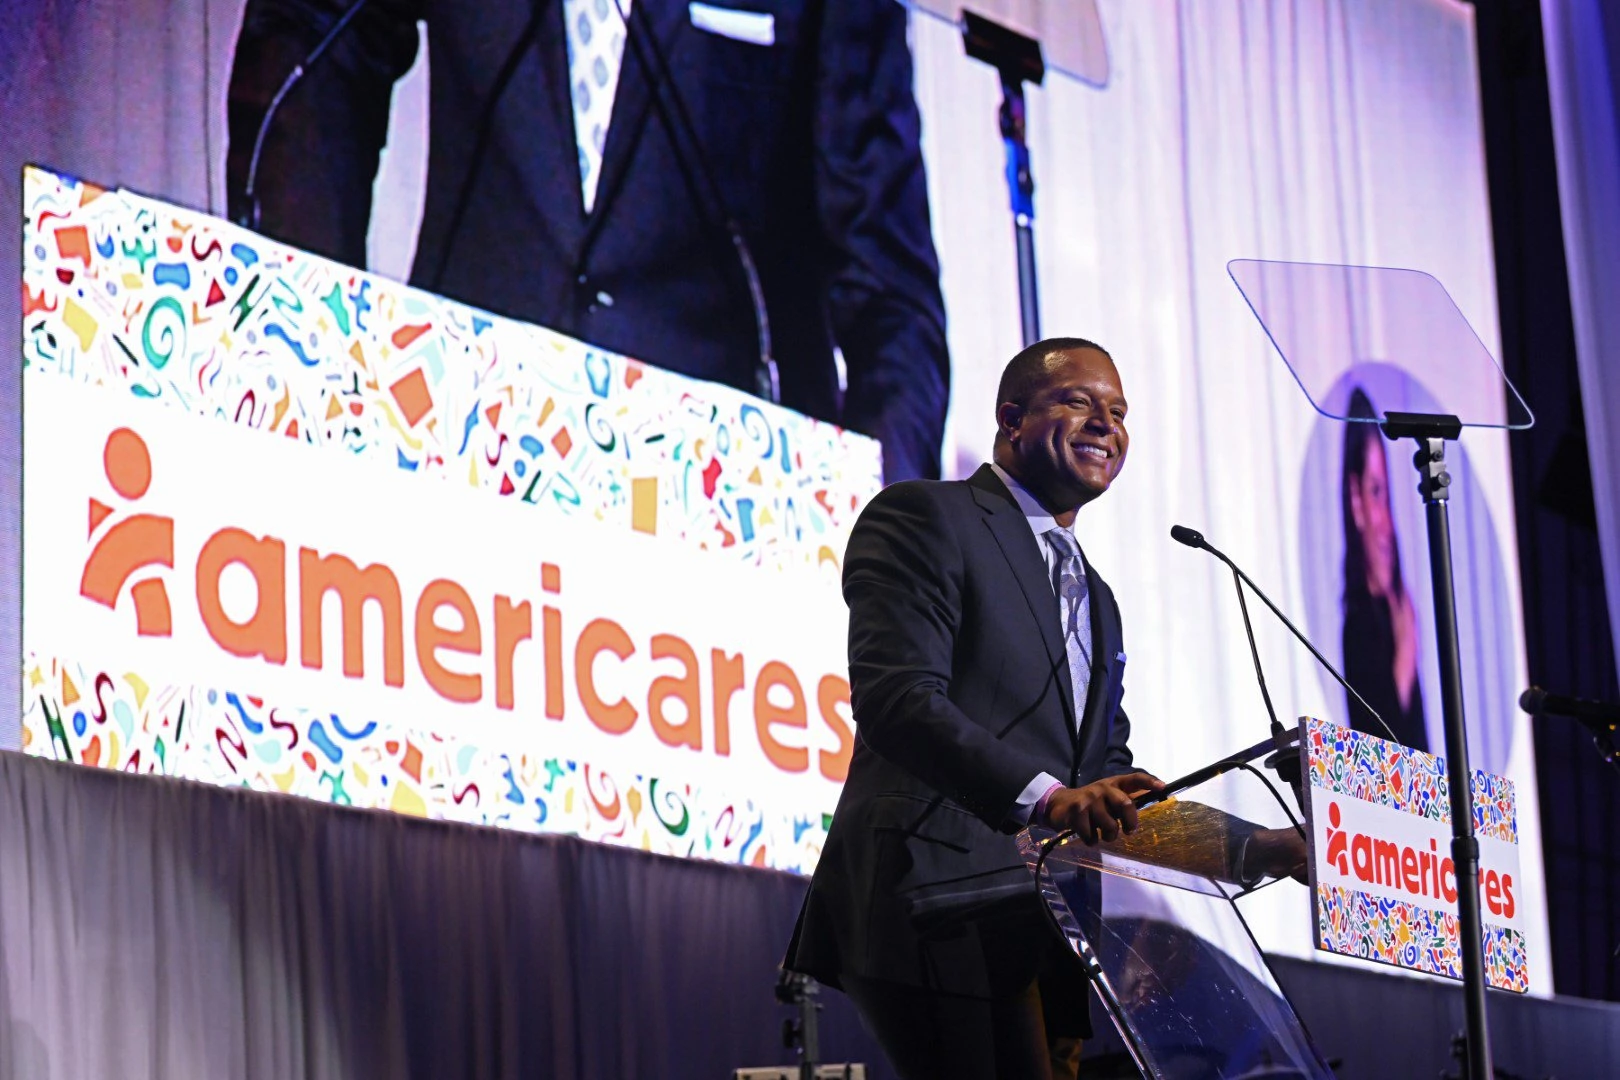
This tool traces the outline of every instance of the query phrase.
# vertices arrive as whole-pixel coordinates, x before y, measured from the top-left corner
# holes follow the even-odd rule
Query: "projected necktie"
[[[1055,579],[1070,674],[1073,687],[1076,725],[1082,720],[1089,686],[1092,645],[1090,619],[1089,592],[1078,543],[1069,529],[1059,526],[1045,533],[1044,538],[1056,557]]]
[[[618,84],[626,36],[626,20],[631,12],[632,0],[563,0],[563,15],[566,25],[570,83],[584,209],[587,214],[592,210],[600,176],[603,151]]]

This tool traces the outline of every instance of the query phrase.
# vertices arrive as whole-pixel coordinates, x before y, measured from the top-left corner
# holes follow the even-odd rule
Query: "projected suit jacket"
[[[1111,590],[1088,564],[1094,662],[1082,719],[1077,729],[1057,599],[1037,540],[1006,488],[987,465],[966,481],[901,484],[884,490],[870,503],[850,535],[843,585],[850,612],[850,672],[858,736],[850,771],[787,958],[787,965],[837,987],[844,972],[955,993],[1000,997],[1028,986],[1057,943],[1014,842],[1013,806],[1025,786],[1043,770],[1074,786],[1132,770],[1128,721],[1120,706],[1124,657],[1119,613]],[[1098,910],[1093,879],[1090,910]]]
[[[904,10],[895,0],[716,0],[716,5],[770,14],[773,44],[740,40],[694,26],[687,0],[635,0],[592,214],[584,213],[560,1],[489,3],[478,0],[373,0],[285,100],[270,130],[257,183],[264,233],[355,266],[364,266],[373,183],[387,126],[393,83],[410,68],[418,48],[417,19],[427,20],[431,103],[426,201],[411,283],[494,312],[537,323],[672,370],[753,390],[758,349],[752,304],[719,210],[696,172],[700,153],[753,252],[768,309],[784,404],[882,440],[888,479],[937,475],[949,376],[937,260],[932,241]],[[248,0],[231,76],[228,182],[233,220],[239,215],[254,135],[274,91],[352,0]],[[680,103],[650,73],[657,59],[634,43],[650,33],[661,43]],[[847,393],[839,394],[834,344],[847,364]],[[689,114],[698,148],[680,131],[679,105]],[[508,67],[505,91],[493,92]]]

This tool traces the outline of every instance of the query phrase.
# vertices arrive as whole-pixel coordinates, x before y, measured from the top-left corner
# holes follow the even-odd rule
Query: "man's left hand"
[[[1243,855],[1243,865],[1237,869],[1239,876],[1243,882],[1256,882],[1263,879],[1288,876],[1303,884],[1308,884],[1307,860],[1308,856],[1305,840],[1294,827],[1259,830],[1249,836]]]

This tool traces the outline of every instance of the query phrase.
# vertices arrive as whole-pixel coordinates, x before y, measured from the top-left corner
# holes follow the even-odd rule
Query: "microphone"
[[[1607,762],[1620,768],[1620,752],[1613,741],[1620,726],[1620,704],[1551,694],[1536,686],[1530,686],[1519,698],[1520,709],[1533,716],[1547,715],[1563,717],[1577,721],[1590,732],[1601,756]]]
[[[1577,720],[1586,726],[1601,730],[1606,733],[1613,733],[1620,724],[1620,704],[1570,697],[1550,693],[1536,686],[1532,686],[1519,697],[1519,704],[1522,710],[1532,715],[1554,715]]]
[[[1215,550],[1208,547],[1207,541],[1199,531],[1178,524],[1171,527],[1171,537],[1183,545],[1198,549]]]
[[[305,58],[290,71],[273,97],[257,130],[250,159],[244,191],[244,211],[239,224],[255,231],[259,229],[261,207],[256,196],[256,181],[264,144],[276,114],[287,96],[313,65],[317,63],[370,0],[356,0],[343,13]]]
[[[1209,543],[1199,531],[1176,524],[1171,530],[1172,538],[1183,545],[1208,552],[1227,565],[1241,582],[1246,583],[1284,625],[1310,652],[1317,661],[1377,722],[1391,741],[1399,742],[1383,718],[1378,714],[1343,676],[1250,578],[1227,556]],[[1253,649],[1254,643],[1251,630],[1250,643]],[[1273,713],[1273,725],[1279,726]]]
[[[1233,580],[1263,702],[1270,719],[1271,740],[1278,748],[1277,753],[1266,761],[1290,787],[1302,812],[1305,808],[1301,768],[1296,754],[1285,754],[1282,749],[1286,732],[1278,718],[1270,696],[1249,615],[1241,577],[1233,565]],[[1173,526],[1172,536],[1188,546],[1207,547],[1207,543],[1199,532],[1181,526]]]

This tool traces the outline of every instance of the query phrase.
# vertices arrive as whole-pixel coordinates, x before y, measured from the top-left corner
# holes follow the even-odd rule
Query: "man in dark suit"
[[[1084,975],[1050,926],[1013,838],[1031,819],[1107,841],[1136,828],[1134,796],[1163,786],[1132,766],[1128,721],[1120,705],[1125,657],[1119,612],[1109,587],[1079,553],[1075,512],[1108,489],[1127,456],[1126,399],[1109,354],[1082,339],[1054,339],[1031,346],[1008,363],[998,393],[995,459],[964,482],[913,482],[887,488],[870,503],[850,535],[843,588],[850,611],[850,672],[858,736],[853,761],[785,966],[844,989],[904,1077],[1038,1077],[1075,1074],[1079,1041],[1089,1033]]]
[[[411,283],[502,314],[537,323],[675,371],[755,391],[760,350],[751,293],[725,222],[733,220],[757,265],[784,405],[881,439],[887,479],[937,476],[949,377],[938,266],[932,242],[904,9],[892,0],[537,0],[483,4],[474,0],[371,0],[287,98],[269,130],[256,184],[262,232],[353,265],[363,266],[374,179],[387,126],[393,83],[411,67],[417,48],[416,20],[426,19],[430,46],[430,138],[426,201]],[[230,83],[228,188],[233,219],[247,212],[243,195],[255,133],[277,88],[348,6],[348,0],[248,0]],[[848,387],[840,391],[834,346],[845,360]]]

